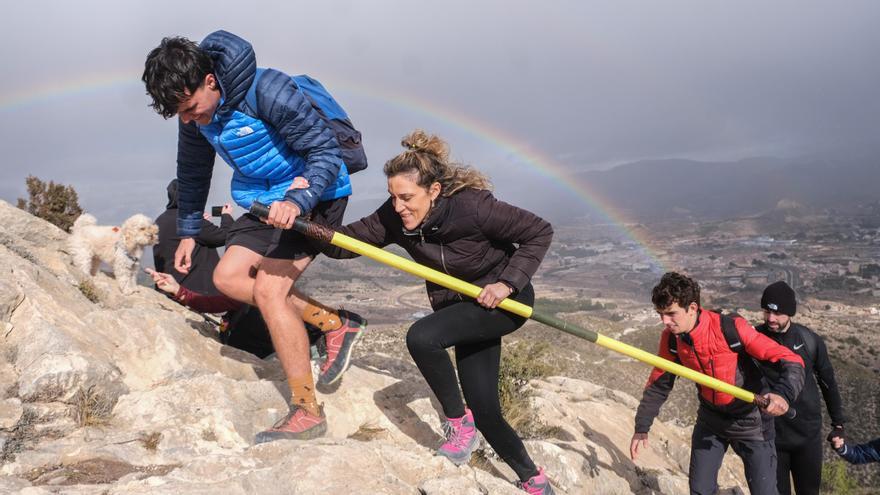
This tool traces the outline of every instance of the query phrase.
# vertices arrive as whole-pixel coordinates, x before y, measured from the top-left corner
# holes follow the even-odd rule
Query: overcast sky
[[[398,152],[400,137],[417,126],[440,134],[451,142],[454,156],[490,173],[500,194],[526,183],[542,188],[557,187],[535,168],[558,167],[573,171],[608,167],[638,159],[676,157],[709,160],[730,160],[761,155],[787,157],[876,141],[880,122],[880,68],[878,62],[880,2],[651,1],[359,1],[263,2],[97,1],[51,2],[31,0],[6,4],[0,22],[3,76],[0,80],[0,198],[12,202],[23,194],[27,174],[75,185],[84,207],[106,222],[117,222],[135,211],[158,215],[165,203],[165,185],[175,172],[176,124],[153,114],[139,78],[147,52],[165,35],[183,35],[195,40],[223,28],[250,40],[256,49],[258,64],[318,77],[338,98],[363,133],[372,168],[354,177],[356,205],[349,220],[384,198],[383,162]],[[228,200],[229,167],[218,161],[210,202],[217,205]]]

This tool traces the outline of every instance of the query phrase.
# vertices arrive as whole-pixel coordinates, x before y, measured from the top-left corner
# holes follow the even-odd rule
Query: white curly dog
[[[141,214],[136,214],[127,219],[121,227],[97,225],[95,217],[89,214],[83,214],[73,223],[69,244],[74,265],[87,275],[92,277],[96,274],[101,260],[111,266],[119,287],[124,294],[132,294],[136,288],[136,279],[139,263],[145,247],[156,244],[158,240],[158,228],[151,219]]]

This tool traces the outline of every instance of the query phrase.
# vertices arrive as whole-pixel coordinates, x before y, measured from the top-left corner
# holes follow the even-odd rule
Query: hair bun
[[[401,142],[402,146],[410,151],[430,154],[444,162],[448,159],[449,149],[447,143],[435,135],[429,134],[419,128],[403,138]]]

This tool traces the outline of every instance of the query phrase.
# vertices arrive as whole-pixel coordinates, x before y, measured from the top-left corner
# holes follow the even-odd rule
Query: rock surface
[[[206,320],[145,287],[124,297],[110,278],[100,273],[92,282],[98,302],[91,302],[65,250],[67,233],[0,201],[0,391],[0,492],[35,494],[222,493],[517,494],[511,470],[487,449],[485,456],[459,468],[432,453],[441,440],[439,407],[413,363],[380,353],[358,354],[337,391],[321,396],[330,423],[327,437],[311,442],[283,441],[253,446],[253,436],[286,411],[287,388],[277,361],[265,361],[220,344]],[[637,400],[625,394],[571,378],[554,377],[529,384],[551,437],[525,442],[536,463],[545,467],[560,494],[687,493],[689,430],[658,422],[652,431],[650,447],[635,465],[627,454]],[[725,463],[718,481],[728,491],[742,485],[741,464],[734,458]]]

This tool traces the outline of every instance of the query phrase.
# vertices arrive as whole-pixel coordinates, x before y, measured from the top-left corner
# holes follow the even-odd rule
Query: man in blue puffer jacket
[[[217,30],[198,44],[181,37],[165,38],[147,57],[143,79],[155,110],[167,119],[179,115],[177,173],[179,192],[178,233],[182,239],[175,255],[175,269],[187,274],[196,235],[200,229],[216,153],[233,168],[232,198],[247,210],[256,200],[271,207],[266,223],[246,213],[230,228],[226,251],[214,273],[214,284],[227,296],[258,307],[265,318],[275,348],[291,389],[291,411],[273,427],[257,435],[257,443],[282,438],[308,439],[323,435],[327,426],[321,406],[316,401],[309,359],[309,342],[302,318],[325,331],[328,352],[318,383],[332,384],[347,367],[351,351],[365,323],[357,314],[336,312],[299,293],[293,285],[322,247],[290,229],[296,216],[310,216],[312,220],[335,227],[341,224],[351,187],[337,137],[290,75],[271,69],[257,70],[255,54],[250,43],[230,33]],[[305,187],[293,187],[296,177]]]

